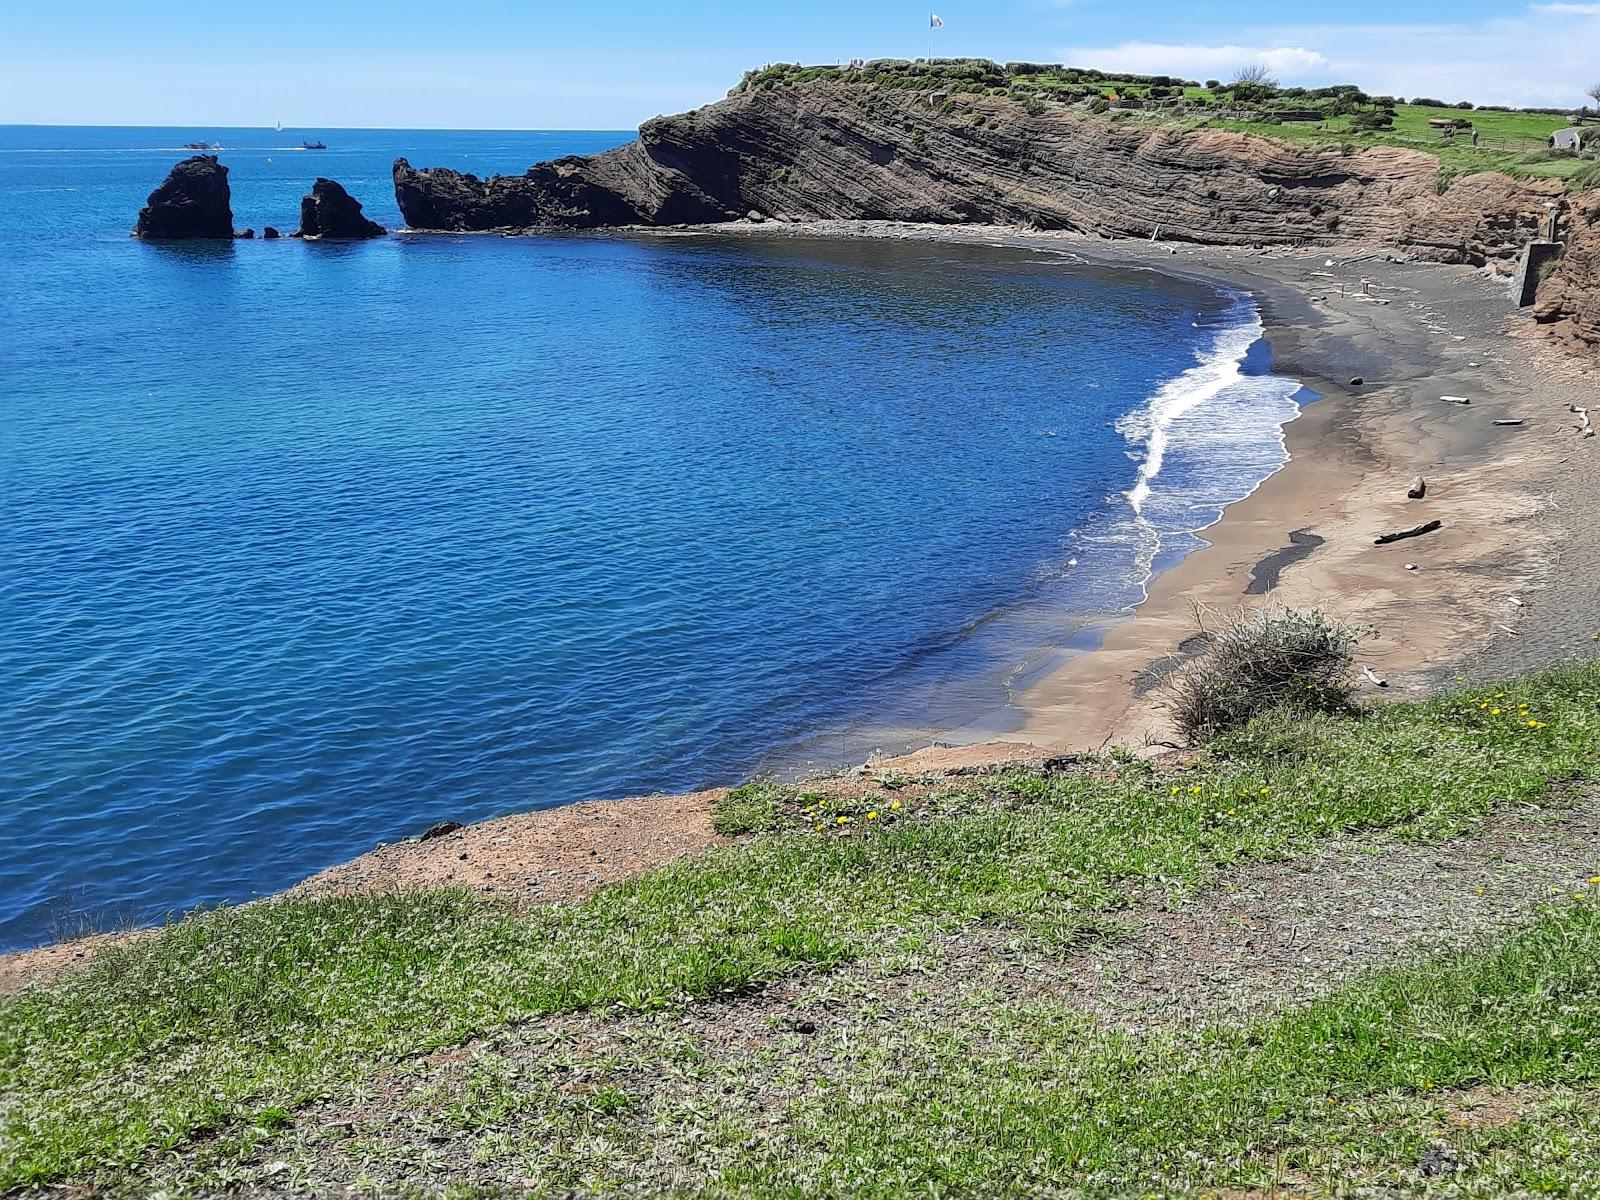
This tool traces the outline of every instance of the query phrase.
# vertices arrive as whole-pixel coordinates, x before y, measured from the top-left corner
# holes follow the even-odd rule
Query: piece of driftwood
[[[1587,407],[1582,407],[1575,405],[1569,405],[1569,411],[1579,417],[1580,421],[1576,427],[1583,438],[1590,438],[1595,436],[1595,428]]]
[[[1378,688],[1388,688],[1389,684],[1387,680],[1381,677],[1374,672],[1368,666],[1363,666],[1361,669],[1365,677]]]
[[[1442,520],[1432,520],[1406,529],[1381,535],[1375,539],[1374,544],[1381,546],[1402,540],[1421,536],[1442,528],[1443,524]]]
[[[1457,396],[1441,396],[1439,401],[1460,405],[1469,405],[1471,402],[1470,398]]]
[[[1515,427],[1525,425],[1524,419],[1500,419],[1493,422],[1494,425],[1500,427]]]
[[[1407,492],[1408,499],[1418,500],[1425,498],[1427,490],[1427,483],[1425,479],[1419,476],[1413,480]]]

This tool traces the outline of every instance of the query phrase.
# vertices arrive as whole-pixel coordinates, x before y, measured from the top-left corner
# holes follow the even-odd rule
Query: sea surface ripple
[[[734,779],[786,745],[824,746],[829,729],[937,730],[1004,699],[1013,664],[1136,600],[1156,563],[1279,464],[1295,386],[1266,372],[1250,302],[1149,273],[1094,270],[1058,256],[925,244],[700,238],[400,236],[364,244],[149,245],[126,236],[142,199],[196,136],[227,145],[237,225],[289,227],[314,174],[338,177],[384,224],[397,225],[387,168],[394,155],[487,173],[621,142],[623,134],[322,131],[328,152],[294,152],[300,131],[0,128],[0,666],[0,948],[266,893],[428,823]]]

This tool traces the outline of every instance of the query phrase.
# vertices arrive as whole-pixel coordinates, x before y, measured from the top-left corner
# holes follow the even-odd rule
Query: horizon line
[[[638,126],[625,129],[597,127],[547,126],[532,127],[371,125],[298,125],[283,127],[282,132],[359,131],[404,132],[494,132],[627,133],[638,135]],[[63,129],[101,128],[106,129],[157,129],[192,130],[200,128],[246,130],[281,132],[273,126],[192,123],[182,124],[148,123],[45,122],[0,122],[0,128]]]

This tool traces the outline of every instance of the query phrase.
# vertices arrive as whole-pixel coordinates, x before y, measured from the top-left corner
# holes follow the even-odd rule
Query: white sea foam
[[[1265,331],[1258,312],[1249,297],[1238,296],[1223,315],[1212,343],[1198,352],[1196,365],[1161,386],[1146,404],[1117,423],[1139,462],[1133,486],[1122,497],[1130,514],[1140,588],[1147,587],[1162,551],[1183,535],[1193,535],[1216,520],[1225,506],[1248,495],[1287,460],[1283,426],[1299,412],[1295,397],[1300,389],[1295,381],[1278,375],[1246,373],[1246,356]]]

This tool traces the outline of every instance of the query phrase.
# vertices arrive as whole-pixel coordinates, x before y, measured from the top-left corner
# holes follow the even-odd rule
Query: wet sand
[[[1110,743],[1161,745],[1173,737],[1160,705],[1160,679],[1202,647],[1206,614],[1265,604],[1319,609],[1371,631],[1358,658],[1389,682],[1388,697],[1419,696],[1460,674],[1504,674],[1592,652],[1600,629],[1600,525],[1600,439],[1579,439],[1568,404],[1593,405],[1600,396],[1598,366],[1535,337],[1532,320],[1510,307],[1504,278],[1490,270],[1399,261],[1387,250],[1267,251],[1095,240],[1068,234],[829,223],[800,233],[925,238],[1069,251],[1092,264],[1144,267],[1252,292],[1259,306],[1276,373],[1296,378],[1318,396],[1286,430],[1290,462],[1199,535],[1206,544],[1154,579],[1138,608],[1103,628],[1097,649],[1073,654],[1031,680],[1015,698],[1011,719],[943,733],[945,741],[980,740],[999,727],[1006,737],[1053,750],[1092,749]],[[1444,527],[1424,536],[1376,547],[1376,537],[1437,519]],[[1428,480],[1425,499],[1408,499],[1408,487],[1418,475]]]

